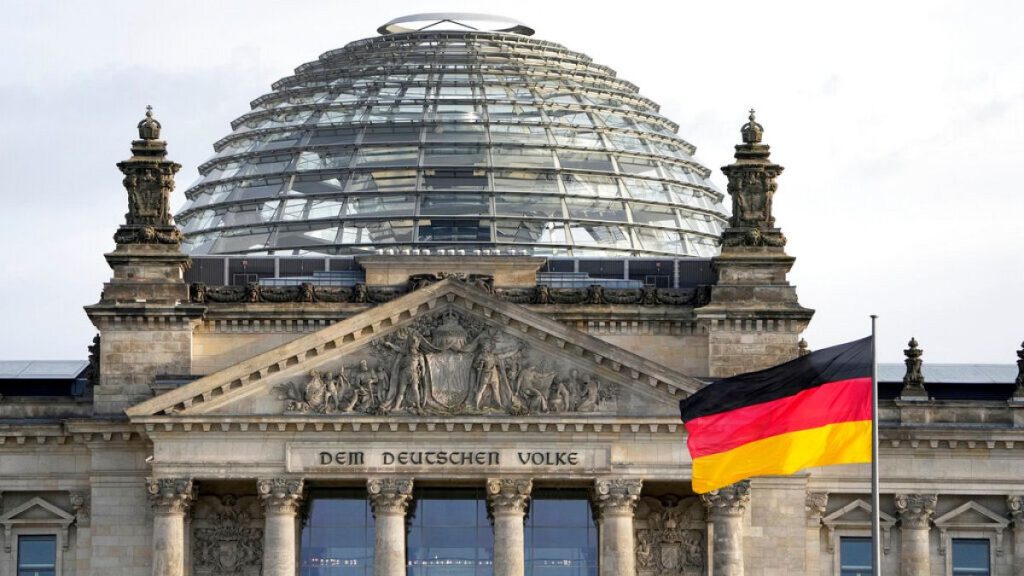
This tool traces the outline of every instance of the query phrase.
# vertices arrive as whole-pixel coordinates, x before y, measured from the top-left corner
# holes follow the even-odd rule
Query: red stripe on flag
[[[786,433],[824,426],[830,424],[862,420],[871,420],[871,377],[830,382],[783,398],[694,419],[685,423],[688,434],[688,448],[693,459],[726,451],[751,442]]]

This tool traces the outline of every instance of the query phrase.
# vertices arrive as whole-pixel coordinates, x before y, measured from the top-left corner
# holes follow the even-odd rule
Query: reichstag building
[[[505,18],[451,14],[406,16],[297,68],[233,122],[176,214],[169,207],[177,171],[155,111],[147,111],[121,163],[127,211],[106,258],[113,273],[84,311],[98,331],[86,362],[0,362],[0,576],[738,576],[850,576],[870,574],[868,466],[837,466],[784,477],[757,477],[702,496],[694,493],[678,401],[717,378],[771,366],[808,352],[801,336],[813,316],[786,277],[794,261],[772,207],[781,173],[754,112],[737,116],[735,161],[722,169],[729,187],[718,191],[671,119],[615,71]],[[909,342],[904,365],[881,366],[882,541],[886,574],[1024,576],[1024,349],[1001,365],[945,365],[926,362],[921,343]]]

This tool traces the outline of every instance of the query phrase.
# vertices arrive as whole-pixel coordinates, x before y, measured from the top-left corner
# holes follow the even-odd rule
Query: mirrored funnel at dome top
[[[696,148],[676,135],[677,125],[659,114],[659,107],[609,68],[554,43],[530,38],[530,27],[505,18],[464,14],[424,14],[396,19],[382,26],[382,36],[352,42],[301,66],[252,103],[252,110],[232,122],[233,132],[215,144],[216,155],[199,167],[201,178],[186,191],[187,201],[176,216],[190,254],[350,255],[430,250],[592,257],[684,256],[709,257],[718,253],[725,216],[721,194],[708,179],[710,171],[692,159]]]

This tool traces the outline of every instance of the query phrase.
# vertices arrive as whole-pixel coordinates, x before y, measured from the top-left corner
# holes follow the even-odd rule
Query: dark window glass
[[[840,537],[840,576],[871,576],[872,571],[871,562],[871,538],[857,537]]]
[[[533,495],[524,533],[525,547],[525,576],[589,576],[597,574],[598,566],[597,533],[587,494],[580,490],[556,490],[536,489]]]
[[[54,576],[56,567],[56,535],[24,535],[18,537],[17,576]]]
[[[418,241],[475,241],[479,240],[490,241],[490,222],[480,220],[461,220],[434,219],[430,220],[420,220]]]
[[[375,530],[374,521],[364,489],[325,492],[314,496],[310,505],[309,518],[302,530],[300,549],[300,576],[373,576]]]
[[[990,566],[989,539],[953,539],[952,546],[952,572],[954,576],[987,576],[991,575]]]
[[[424,489],[416,491],[414,505],[410,511],[411,519],[407,540],[407,576],[490,576],[493,571],[493,533],[487,514],[485,496],[483,490]]]

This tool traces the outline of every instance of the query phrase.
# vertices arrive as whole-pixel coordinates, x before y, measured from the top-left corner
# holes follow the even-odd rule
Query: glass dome
[[[508,31],[409,29],[392,23],[381,26],[384,35],[354,42],[301,66],[252,103],[252,110],[232,122],[233,132],[215,144],[216,155],[199,167],[201,178],[185,192],[187,201],[176,216],[190,254],[290,254],[443,253],[528,254],[562,256],[712,256],[717,254],[725,218],[721,195],[708,180],[710,171],[693,160],[694,147],[676,135],[677,125],[660,115],[658,106],[612,70],[557,44],[528,37],[532,30],[518,23]]]

